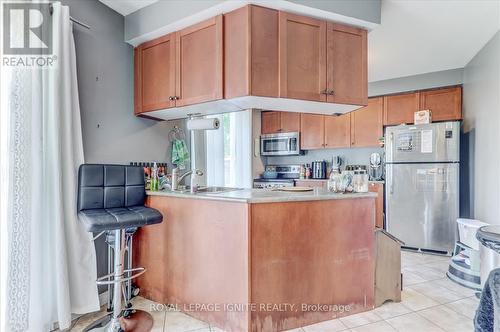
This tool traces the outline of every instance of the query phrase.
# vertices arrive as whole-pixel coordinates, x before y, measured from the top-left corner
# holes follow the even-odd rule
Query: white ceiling
[[[368,34],[369,63],[368,68],[370,82],[431,72],[464,67],[500,28],[500,0],[434,0],[430,1],[418,0],[382,0],[381,24]]]
[[[125,16],[137,10],[147,6],[159,0],[98,0],[113,9],[122,15]]]

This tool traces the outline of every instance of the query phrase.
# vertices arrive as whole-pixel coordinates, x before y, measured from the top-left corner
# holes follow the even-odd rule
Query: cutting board
[[[283,188],[272,189],[278,191],[295,192],[304,192],[313,191],[313,188],[309,187],[281,187]]]

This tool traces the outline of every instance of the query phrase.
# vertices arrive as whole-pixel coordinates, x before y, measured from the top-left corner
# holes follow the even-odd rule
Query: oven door
[[[261,155],[265,156],[276,155],[300,155],[299,138],[299,133],[282,133],[278,134],[261,135]]]

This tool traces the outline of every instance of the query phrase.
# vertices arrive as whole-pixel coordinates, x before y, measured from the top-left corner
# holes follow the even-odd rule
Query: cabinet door
[[[361,105],[367,105],[367,34],[366,30],[341,25],[332,23],[328,23],[327,28],[327,78],[328,102]]]
[[[135,98],[135,113],[137,114],[175,106],[175,101],[171,100],[175,93],[175,45],[173,34],[171,34],[143,44],[136,48],[134,52]]]
[[[247,95],[273,97],[279,97],[279,11],[254,5],[249,5],[224,14],[224,95],[226,99]]]
[[[370,183],[369,186],[369,191],[372,192],[378,193],[378,195],[375,202],[375,211],[376,215],[375,222],[375,226],[379,228],[384,228],[384,214],[383,210],[384,202],[384,187],[382,183]]]
[[[326,101],[326,22],[306,17],[280,12],[279,15],[279,22],[280,26],[279,33],[280,61],[280,97],[306,100],[321,101]]]
[[[420,95],[418,91],[415,93],[408,93],[388,96],[384,97],[384,125],[398,125],[404,123],[410,124],[414,122],[414,113],[419,110],[419,99]]]
[[[383,136],[383,97],[379,97],[377,98],[370,98],[368,101],[368,105],[351,113],[351,146],[356,147],[379,147],[379,138]]]
[[[280,131],[281,127],[281,117],[280,112],[276,111],[266,111],[261,113],[261,133],[263,134],[267,134],[276,133]]]
[[[283,132],[299,132],[300,130],[300,113],[292,112],[279,112],[281,117],[280,126],[280,131]]]
[[[177,58],[176,83],[177,81],[176,92],[176,106],[183,106],[220,99],[222,98],[223,76],[222,64],[223,44],[222,15],[220,15],[177,32],[176,42]]]
[[[318,149],[324,147],[324,116],[322,115],[301,113],[300,134],[301,149],[305,150],[312,149]]]
[[[461,87],[453,87],[451,88],[446,88],[433,90],[423,91],[420,93],[421,97],[420,102],[420,109],[429,109],[432,113],[432,121],[460,120],[462,117],[462,91]]]
[[[351,140],[350,135],[351,137],[351,117],[350,113],[339,116],[324,116],[325,126],[325,147],[329,148],[350,147]]]

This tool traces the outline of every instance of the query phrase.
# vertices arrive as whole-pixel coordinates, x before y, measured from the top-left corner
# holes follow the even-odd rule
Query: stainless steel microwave
[[[281,155],[279,156],[288,155],[300,155],[300,137],[298,132],[288,132],[286,133],[266,134],[261,136],[260,140],[261,144],[260,147],[261,155],[266,156]]]

